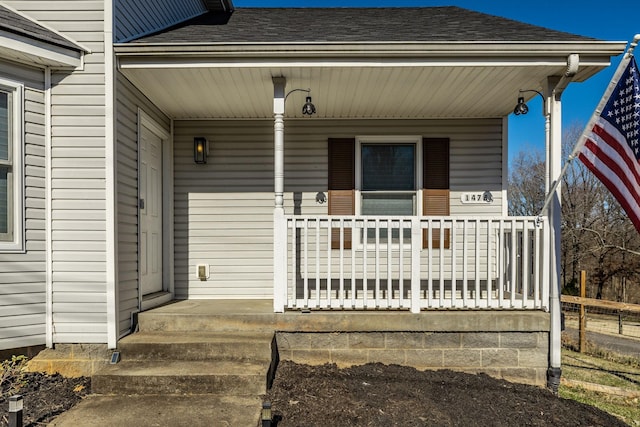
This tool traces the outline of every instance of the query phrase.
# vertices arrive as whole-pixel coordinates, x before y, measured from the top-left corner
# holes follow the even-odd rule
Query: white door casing
[[[143,296],[163,291],[163,222],[162,218],[163,182],[162,171],[163,167],[162,154],[163,139],[143,124],[140,128],[139,145],[139,257],[138,261],[141,292]]]

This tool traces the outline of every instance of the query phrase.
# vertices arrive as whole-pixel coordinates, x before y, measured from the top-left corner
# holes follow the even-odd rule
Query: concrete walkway
[[[80,427],[84,426],[99,427],[154,427],[159,426],[184,427],[256,427],[260,418],[261,399],[257,397],[224,397],[208,395],[174,396],[141,395],[125,396],[90,395],[70,410],[56,418],[49,426],[58,427]]]

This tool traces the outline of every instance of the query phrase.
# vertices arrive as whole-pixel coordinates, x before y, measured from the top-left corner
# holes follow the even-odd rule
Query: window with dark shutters
[[[450,148],[449,138],[423,138],[422,150],[423,154],[422,174],[423,178],[422,201],[422,216],[450,216],[449,166]],[[328,215],[355,215],[355,138],[329,138],[328,143]],[[436,249],[440,247],[440,228],[433,228],[432,233],[432,248]],[[332,249],[340,249],[340,234],[338,229],[332,229]],[[350,249],[352,245],[352,230],[344,229],[344,248]],[[450,229],[445,229],[443,233],[444,238],[443,247],[448,249],[450,245]],[[423,247],[428,248],[428,230],[423,231]]]

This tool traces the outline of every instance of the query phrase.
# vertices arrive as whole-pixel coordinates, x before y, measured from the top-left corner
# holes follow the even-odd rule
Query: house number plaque
[[[461,202],[464,204],[489,204],[493,203],[493,194],[489,191],[483,191],[485,192],[479,191],[481,192],[469,192],[461,194]]]

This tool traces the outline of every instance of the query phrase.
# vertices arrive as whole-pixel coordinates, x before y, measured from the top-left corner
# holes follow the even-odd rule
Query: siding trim
[[[115,58],[113,46],[113,15],[114,5],[113,0],[104,0],[104,50],[105,94],[105,181],[106,253],[106,290],[107,344],[109,349],[116,349],[118,337],[118,315],[119,311],[118,284],[118,268],[117,250],[118,226],[116,218],[117,210],[117,171],[115,129]]]

